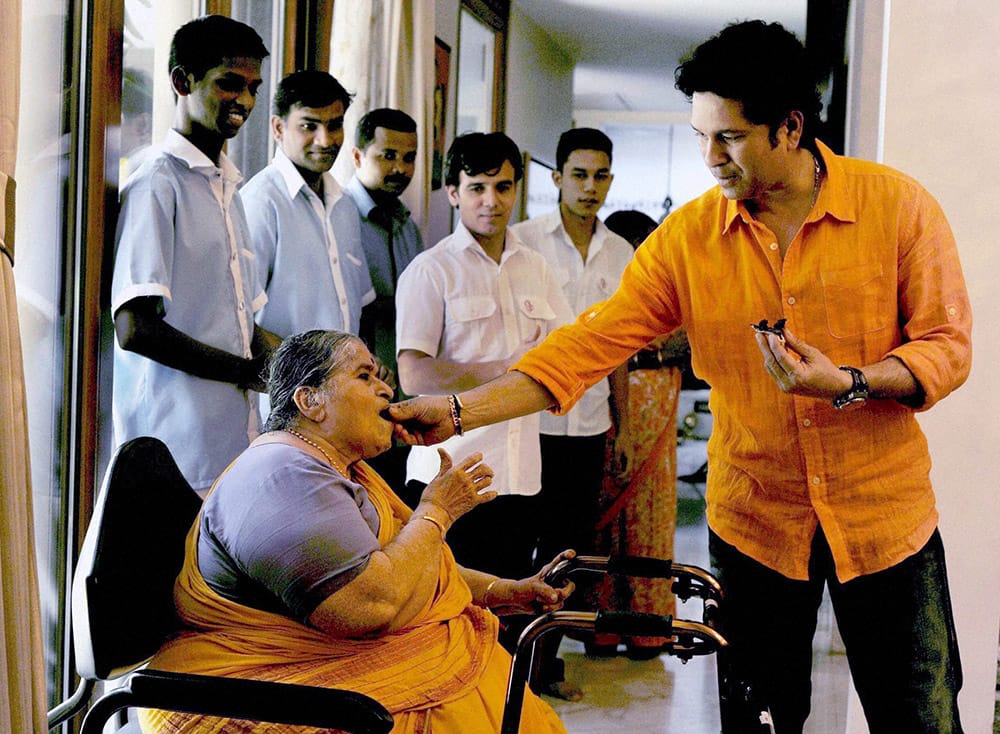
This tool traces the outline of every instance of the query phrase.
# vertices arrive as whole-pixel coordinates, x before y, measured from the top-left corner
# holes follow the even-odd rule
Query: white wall
[[[515,5],[511,8],[507,52],[507,98],[505,131],[521,149],[550,164],[555,164],[555,154],[559,135],[572,126],[574,61],[532,20]]]
[[[881,149],[883,162],[917,177],[942,204],[955,233],[972,302],[974,318],[974,356],[970,380],[959,391],[920,418],[929,440],[933,462],[932,477],[937,494],[965,678],[960,703],[966,732],[992,732],[1000,610],[1000,450],[1000,399],[997,388],[997,366],[1000,362],[1000,303],[995,282],[1000,270],[1000,252],[994,236],[996,203],[1000,198],[1000,141],[993,128],[1000,114],[1000,95],[996,94],[996,72],[1000,65],[1000,13],[990,0],[930,3],[875,1],[874,9],[886,8],[885,24],[888,42],[885,64]],[[857,709],[852,711],[852,732],[866,732]],[[877,54],[869,54],[868,64],[878,63]],[[876,22],[870,32],[882,34]]]
[[[716,184],[704,163],[685,113],[676,115],[679,121],[660,125],[620,124],[613,121],[599,124],[612,140],[614,145],[612,168],[615,177],[606,202],[599,215],[603,219],[616,210],[631,209],[642,211],[659,222],[665,214],[663,206],[665,197],[669,195],[672,202],[672,211],[700,195]]]

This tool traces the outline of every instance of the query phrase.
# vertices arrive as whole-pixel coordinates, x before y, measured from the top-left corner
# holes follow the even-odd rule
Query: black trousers
[[[563,550],[573,549],[580,555],[593,555],[596,549],[596,524],[598,517],[598,502],[604,478],[607,433],[592,436],[557,436],[542,434],[540,438],[542,466],[542,488],[540,494],[540,521],[535,563],[536,569],[541,568]],[[565,679],[564,666],[557,654],[563,635],[551,631],[539,640],[533,682],[537,692],[551,684]],[[588,585],[586,577],[576,577],[577,589],[567,602],[566,609],[587,610]]]
[[[501,577],[519,579],[534,574],[533,554],[537,535],[538,496],[502,495],[490,502],[478,506],[457,520],[448,531],[447,541],[459,564],[472,569],[495,574]]]
[[[872,734],[962,734],[956,697],[963,683],[941,538],[937,530],[922,549],[891,568],[842,583],[837,580],[830,549],[820,528],[813,541],[809,581],[792,580],[758,563],[710,532],[709,541],[712,563],[726,595],[722,609],[723,630],[730,642],[729,658],[737,677],[752,682],[770,707],[777,734],[800,734],[810,710],[812,645],[824,585],[828,587],[839,630],[843,638],[852,675]]]

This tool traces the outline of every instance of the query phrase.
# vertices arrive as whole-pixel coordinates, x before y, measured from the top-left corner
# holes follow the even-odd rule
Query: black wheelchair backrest
[[[157,438],[141,437],[120,446],[107,471],[83,545],[73,583],[72,612],[75,628],[74,641],[78,672],[85,678],[108,679],[126,673],[152,656],[177,627],[172,586],[184,560],[184,540],[202,503],[181,473],[166,446]]]

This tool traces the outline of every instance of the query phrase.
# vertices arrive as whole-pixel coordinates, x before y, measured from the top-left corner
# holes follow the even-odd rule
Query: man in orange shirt
[[[965,382],[971,363],[971,311],[953,236],[938,203],[915,180],[885,166],[836,155],[815,137],[820,103],[801,42],[779,25],[754,21],[732,25],[698,47],[676,72],[677,87],[692,100],[691,122],[706,164],[720,184],[667,218],[637,252],[614,296],[582,313],[576,323],[556,331],[497,380],[459,395],[460,416],[450,415],[446,398],[422,398],[392,407],[399,435],[413,442],[440,440],[443,435],[547,407],[563,413],[592,385],[654,337],[683,325],[689,334],[694,372],[710,384],[714,425],[709,447],[707,498],[712,561],[726,592],[725,623],[736,675],[753,681],[769,704],[778,733],[801,732],[809,712],[811,644],[824,585],[828,588],[871,732],[962,732],[956,700],[962,680],[926,442],[913,414],[929,408]],[[776,333],[750,331],[762,320],[782,320]]]

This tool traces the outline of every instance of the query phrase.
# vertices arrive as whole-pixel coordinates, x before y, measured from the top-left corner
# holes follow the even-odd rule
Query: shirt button
[[[819,485],[822,481],[820,477],[818,476],[814,476],[811,481],[813,485]]]
[[[242,301],[239,302],[239,308],[240,310],[244,310],[245,308],[245,301],[240,300]]]
[[[778,244],[776,243],[771,243],[769,246],[769,247],[772,251],[778,249]]]
[[[338,262],[338,258],[336,257],[335,256],[332,260],[332,261],[335,266]]]
[[[956,315],[957,311],[956,307],[950,306],[952,307],[948,307],[947,312],[950,316],[952,316]]]
[[[792,296],[787,299],[787,303],[790,305],[794,305],[796,302],[796,300],[794,296]]]
[[[810,427],[812,424],[810,419],[804,419],[803,421],[803,425],[806,427]]]

